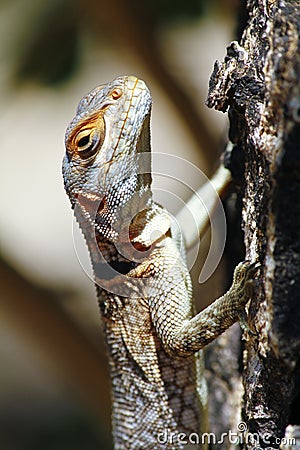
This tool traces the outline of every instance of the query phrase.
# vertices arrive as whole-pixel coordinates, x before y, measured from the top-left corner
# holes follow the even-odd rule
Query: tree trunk
[[[247,4],[248,20],[240,42],[233,42],[227,49],[227,55],[222,63],[216,62],[210,82],[208,105],[224,112],[228,110],[230,121],[229,139],[235,144],[230,164],[242,172],[243,201],[242,222],[247,259],[261,261],[260,276],[249,308],[248,323],[252,332],[244,332],[245,343],[243,361],[244,402],[242,416],[247,428],[243,438],[242,449],[261,448],[278,449],[288,424],[300,425],[299,377],[300,373],[300,194],[300,11],[299,1],[249,0]],[[289,436],[294,434],[289,426]],[[251,436],[256,439],[256,443],[251,442]],[[290,448],[282,444],[282,448]]]

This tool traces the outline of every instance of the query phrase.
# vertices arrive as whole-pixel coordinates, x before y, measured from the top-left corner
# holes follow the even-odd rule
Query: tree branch
[[[256,334],[247,334],[244,355],[244,404],[243,415],[250,433],[257,433],[260,448],[279,449],[278,439],[282,438],[292,413],[295,421],[300,424],[300,415],[293,410],[293,400],[299,387],[300,315],[300,154],[299,150],[300,134],[300,52],[299,48],[300,24],[300,7],[291,1],[249,0],[247,4],[249,20],[239,43],[234,42],[229,46],[223,63],[216,62],[210,83],[208,105],[222,111],[229,109],[230,125],[230,139],[235,143],[235,151],[239,161],[244,164],[243,225],[247,259],[259,259],[262,265],[261,278],[249,309],[249,324]],[[243,448],[253,449],[253,443],[246,443]]]

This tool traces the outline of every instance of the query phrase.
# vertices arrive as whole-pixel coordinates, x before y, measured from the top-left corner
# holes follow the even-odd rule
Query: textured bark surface
[[[277,449],[288,424],[300,424],[299,391],[300,313],[300,83],[300,52],[299,48],[300,18],[299,2],[291,1],[252,0],[247,2],[248,20],[240,42],[233,42],[228,48],[224,62],[216,63],[210,82],[208,105],[224,112],[228,110],[230,121],[230,139],[235,145],[233,156],[235,163],[243,173],[243,228],[247,259],[259,260],[262,266],[257,288],[249,309],[249,325],[254,333],[244,333],[245,342],[244,357],[244,404],[242,414],[249,433],[254,433],[259,440],[256,447],[250,442],[244,442],[243,448],[259,448]]]
[[[222,434],[228,432],[228,430],[237,431],[238,424],[241,422],[241,406],[243,391],[242,379],[240,375],[239,364],[241,349],[240,342],[241,334],[239,325],[235,324],[209,346],[205,349],[205,367],[206,365],[205,377],[207,381],[209,394],[208,401],[209,423],[209,433],[211,433],[211,438],[210,442],[214,450],[231,450],[237,447],[226,437],[222,440]]]

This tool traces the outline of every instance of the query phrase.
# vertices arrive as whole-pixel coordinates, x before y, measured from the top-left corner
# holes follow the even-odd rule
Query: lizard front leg
[[[166,242],[166,247],[163,251],[165,259],[164,267],[169,267],[170,275],[163,274],[165,280],[171,279],[170,274],[174,275],[172,287],[168,290],[168,283],[163,284],[164,296],[149,294],[149,305],[155,330],[161,341],[165,350],[170,354],[176,356],[188,356],[196,352],[208,344],[236,322],[243,319],[245,314],[245,306],[251,296],[254,277],[259,265],[248,261],[240,263],[235,270],[232,285],[228,291],[200,313],[193,315],[191,304],[191,289],[189,285],[189,278],[186,272],[186,268],[178,262],[174,264],[174,247],[171,242]],[[153,292],[158,292],[159,279],[161,274],[152,277],[154,281]],[[172,247],[173,257],[172,261],[168,259],[168,252],[167,247]]]
[[[245,306],[250,299],[252,291],[253,278],[258,267],[257,263],[251,263],[246,261],[239,264],[235,270],[232,284],[229,290],[205,309],[189,320],[184,322],[181,327],[173,334],[172,346],[176,353],[187,355],[202,348],[212,341],[237,321],[244,320]]]

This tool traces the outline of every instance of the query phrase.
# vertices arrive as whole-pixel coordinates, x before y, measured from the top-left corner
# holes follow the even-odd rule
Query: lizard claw
[[[257,334],[256,330],[255,330],[252,328],[250,326],[247,319],[248,319],[247,314],[245,310],[242,310],[239,315],[239,323],[241,328],[243,332],[247,332],[249,334],[253,336],[256,336]]]
[[[258,270],[261,266],[260,262],[259,261],[255,261],[255,262],[249,264],[247,271],[247,278],[249,278],[249,274],[251,278],[255,278],[253,277],[258,271]]]
[[[246,269],[245,281],[244,286],[246,295],[247,295],[249,299],[252,295],[254,286],[255,286],[255,279],[259,269],[262,265],[257,261],[253,263],[249,263],[248,267]]]

